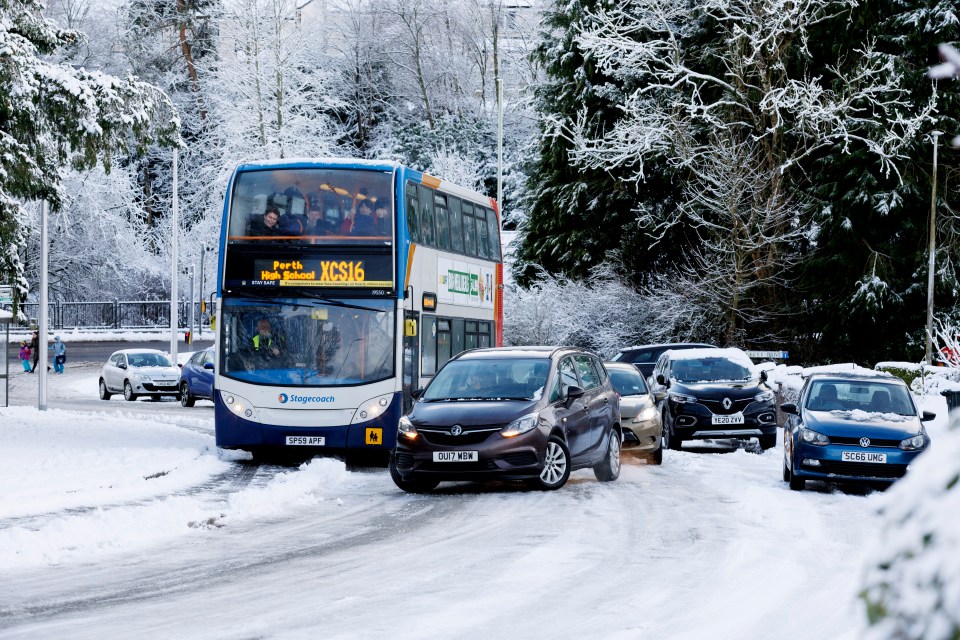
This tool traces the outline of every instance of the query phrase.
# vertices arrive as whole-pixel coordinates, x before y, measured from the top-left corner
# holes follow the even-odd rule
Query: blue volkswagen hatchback
[[[806,481],[890,483],[906,474],[909,465],[929,446],[930,440],[922,423],[935,419],[935,414],[926,411],[920,414],[905,383],[898,378],[888,375],[879,376],[836,373],[810,375],[801,391],[799,404],[783,403],[780,409],[788,416],[785,424],[783,477],[792,490],[804,490]]]
[[[213,394],[214,372],[214,350],[212,347],[195,353],[182,367],[179,383],[180,399],[183,407],[192,407],[197,399],[205,399],[212,400]]]

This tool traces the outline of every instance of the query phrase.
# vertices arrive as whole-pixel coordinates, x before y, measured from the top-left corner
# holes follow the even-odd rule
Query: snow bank
[[[879,535],[868,550],[863,583],[863,594],[870,626],[866,634],[867,640],[885,640],[889,638],[911,638],[927,640],[946,640],[960,637],[960,533],[960,418],[955,415],[949,429],[935,438],[932,447],[919,458],[905,478],[899,481],[882,496],[880,510],[883,521]]]

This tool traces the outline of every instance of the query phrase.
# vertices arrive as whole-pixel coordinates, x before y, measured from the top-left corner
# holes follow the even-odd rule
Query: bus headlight
[[[385,394],[366,401],[356,410],[351,421],[352,424],[373,420],[381,416],[389,407],[394,394]]]
[[[245,419],[259,422],[257,411],[249,401],[235,394],[220,391],[221,399],[228,408],[238,416]]]

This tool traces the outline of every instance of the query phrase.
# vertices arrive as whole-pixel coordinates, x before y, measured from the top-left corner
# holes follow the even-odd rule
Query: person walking
[[[58,374],[63,374],[66,357],[66,347],[59,336],[54,336],[54,342],[50,348],[53,352],[54,360],[54,372]]]
[[[27,341],[21,341],[20,344],[19,358],[21,361],[24,372],[31,373],[31,361],[32,353]]]
[[[39,333],[36,329],[32,335],[31,341],[29,345],[33,356],[32,366],[30,370],[31,373],[35,372],[38,363],[39,357]]]

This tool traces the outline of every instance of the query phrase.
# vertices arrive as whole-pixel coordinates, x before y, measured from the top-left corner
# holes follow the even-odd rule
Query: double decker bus
[[[502,262],[498,215],[494,199],[398,164],[348,159],[300,159],[245,163],[237,167],[228,184],[224,205],[218,269],[217,352],[214,401],[216,441],[219,448],[248,450],[256,457],[287,451],[335,454],[385,462],[396,441],[397,421],[412,404],[412,397],[447,360],[463,350],[502,344]]]

